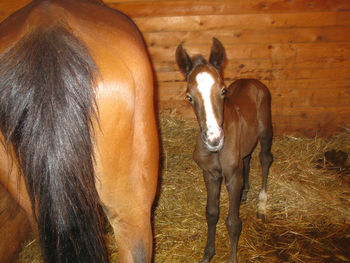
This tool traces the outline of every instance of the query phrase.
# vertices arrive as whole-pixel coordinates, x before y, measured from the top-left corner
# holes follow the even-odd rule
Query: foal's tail
[[[98,194],[95,185],[92,128],[92,122],[97,113],[94,89],[96,83],[94,77],[97,73],[97,69],[85,46],[66,29],[59,25],[48,29],[39,28],[28,34],[10,49],[0,56],[0,128],[7,144],[8,150],[13,150],[21,173],[23,175],[32,204],[33,213],[38,222],[40,242],[45,262],[109,262],[104,238],[104,226]]]

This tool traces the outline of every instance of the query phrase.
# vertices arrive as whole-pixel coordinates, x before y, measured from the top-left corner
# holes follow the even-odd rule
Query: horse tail
[[[73,35],[67,27],[57,25],[46,29],[38,28],[27,34],[19,41],[0,56],[0,128],[6,143],[7,150],[13,153],[21,174],[24,178],[31,201],[33,214],[38,223],[40,244],[45,262],[108,262],[108,255],[104,238],[104,219],[95,183],[93,144],[93,121],[98,117],[94,90],[96,86],[97,67],[83,43]]]

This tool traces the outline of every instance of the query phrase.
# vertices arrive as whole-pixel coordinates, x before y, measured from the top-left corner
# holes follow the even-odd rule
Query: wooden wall
[[[160,1],[146,0],[104,0],[108,5],[124,12],[132,18],[142,31],[149,49],[156,73],[158,92],[158,102],[160,109],[190,117],[194,117],[188,104],[184,101],[186,84],[175,63],[174,55],[177,45],[182,42],[190,54],[201,53],[208,56],[213,35],[221,40],[226,49],[228,61],[223,71],[227,84],[238,78],[258,78],[270,88],[272,95],[273,122],[277,134],[300,132],[309,135],[329,135],[345,127],[350,128],[350,0],[234,0],[202,1],[164,0]],[[25,2],[29,0],[18,0]]]

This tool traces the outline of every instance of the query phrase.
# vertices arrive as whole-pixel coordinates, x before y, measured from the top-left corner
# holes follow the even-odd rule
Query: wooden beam
[[[275,28],[285,29],[292,28],[301,28],[350,26],[350,12],[333,12],[327,11],[324,12],[283,13],[241,14],[214,15],[216,14],[207,15],[187,16],[169,16],[147,17],[135,17],[134,20],[142,32],[183,32],[219,30],[221,31],[230,30],[264,29],[265,30]]]
[[[106,0],[105,2],[110,6],[123,12],[132,17],[143,17],[176,16],[210,15],[227,14],[240,14],[287,13],[321,12],[335,11],[337,12],[346,11],[350,11],[350,1],[346,0],[335,0],[331,1],[327,0],[292,0],[288,1],[282,0],[237,0],[233,1],[229,0],[219,0],[215,1],[207,0],[202,1],[196,0],[186,1],[182,0],[178,1],[156,1],[152,0],[148,1],[131,1],[119,2],[115,0]]]

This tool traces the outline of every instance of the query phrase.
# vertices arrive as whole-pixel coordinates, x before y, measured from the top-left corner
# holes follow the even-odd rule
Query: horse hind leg
[[[153,241],[151,223],[151,204],[153,199],[146,195],[137,196],[141,189],[136,188],[134,185],[130,186],[131,182],[127,180],[119,181],[117,176],[106,178],[102,173],[99,178],[102,182],[99,193],[101,201],[103,205],[104,211],[113,229],[114,237],[117,245],[118,253],[118,262],[123,263],[150,263],[152,259],[152,247]],[[153,191],[145,192],[148,194],[153,195]],[[119,173],[119,178],[121,177]]]
[[[247,199],[247,195],[249,191],[250,187],[249,180],[250,166],[251,154],[248,154],[243,160],[243,175],[244,181],[242,193],[241,198],[241,203],[245,203]]]
[[[152,241],[153,243],[151,224],[149,219],[151,215],[141,215],[138,213],[129,215],[127,212],[118,210],[120,211],[116,212],[113,208],[106,209],[105,206],[105,211],[109,221],[113,229],[114,234],[118,249],[118,262],[129,263],[147,263],[151,262],[152,258]]]
[[[267,181],[268,177],[269,169],[273,160],[273,156],[271,152],[272,138],[272,128],[263,134],[263,135],[259,136],[261,147],[261,151],[259,155],[261,165],[262,169],[262,186],[261,190],[259,194],[259,199],[257,217],[265,221],[266,210],[267,202],[267,190],[266,192],[267,185]]]

